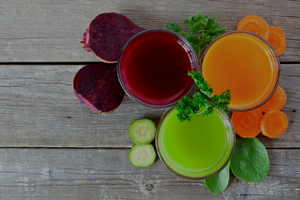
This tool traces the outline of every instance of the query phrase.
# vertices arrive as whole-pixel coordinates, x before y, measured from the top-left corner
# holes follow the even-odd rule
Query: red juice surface
[[[124,85],[131,95],[137,99],[147,104],[154,105],[167,105],[177,101],[189,91],[193,83],[192,79],[187,75],[189,70],[196,70],[196,64],[193,64],[193,53],[189,47],[178,37],[166,32],[147,32],[133,39],[126,48],[122,56],[120,66],[120,72],[122,79]]]

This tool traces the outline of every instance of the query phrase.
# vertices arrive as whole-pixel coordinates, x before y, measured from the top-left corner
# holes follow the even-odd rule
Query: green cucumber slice
[[[152,165],[155,161],[156,157],[156,153],[154,147],[150,144],[142,144],[144,145],[134,144],[129,154],[129,158],[132,164],[135,166],[143,168],[146,168]]]
[[[145,118],[146,119],[137,119],[133,121],[130,125],[129,132],[129,134],[133,142],[139,144],[148,144],[152,142],[155,137],[156,129],[156,127],[153,121]]]

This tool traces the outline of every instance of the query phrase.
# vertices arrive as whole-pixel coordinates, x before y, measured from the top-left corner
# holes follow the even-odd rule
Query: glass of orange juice
[[[201,61],[201,70],[205,79],[214,90],[214,94],[219,94],[227,89],[230,90],[232,98],[229,108],[233,111],[244,111],[253,109],[258,107],[265,103],[273,94],[277,88],[280,71],[280,65],[278,57],[275,51],[267,41],[258,35],[247,31],[236,31],[224,34],[213,41],[206,50]]]

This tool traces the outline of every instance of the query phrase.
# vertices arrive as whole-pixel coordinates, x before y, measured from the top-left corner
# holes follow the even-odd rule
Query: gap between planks
[[[131,147],[36,147],[20,146],[18,147],[0,147],[0,149],[80,149],[78,150],[82,149],[97,150],[111,150],[109,149],[116,150],[122,150],[131,149]],[[289,149],[298,149],[296,148],[286,148]],[[276,149],[281,149],[279,148],[273,148]],[[273,149],[272,147],[271,149]]]
[[[130,148],[132,147],[127,145],[122,147],[116,146],[101,147],[97,146],[65,146],[67,147],[61,146],[18,146],[4,147],[0,147],[0,149],[100,149],[98,150],[105,149],[116,149],[114,150],[120,149],[118,150],[127,149],[132,149]],[[74,63],[66,62],[25,62],[21,63],[17,63],[17,65],[40,65],[42,64],[43,66],[48,65],[83,65],[91,63],[102,63],[100,62],[72,62]],[[277,150],[284,149],[300,149],[300,147],[279,147],[281,146],[273,148],[274,147],[269,147],[266,149],[275,149],[273,150],[279,149]],[[287,62],[283,62],[280,64],[284,64],[285,63],[289,65],[293,63]],[[0,65],[8,65],[8,63],[0,63]],[[13,64],[15,62],[10,62],[10,64]]]
[[[0,65],[82,65],[95,64],[104,63],[99,61],[100,62],[0,62]],[[299,63],[300,65],[300,62]]]
[[[95,64],[104,63],[99,61],[100,62],[0,62],[0,65],[82,65]],[[300,62],[280,62],[280,64],[300,64]]]
[[[76,149],[81,150],[79,149],[85,150],[83,149],[94,150],[122,150],[131,149],[131,147],[31,147],[26,146],[22,147],[0,147],[0,149],[63,149]],[[266,149],[271,150],[296,150],[300,149],[300,147],[280,147],[274,148],[266,147]],[[154,144],[153,146],[155,146]]]

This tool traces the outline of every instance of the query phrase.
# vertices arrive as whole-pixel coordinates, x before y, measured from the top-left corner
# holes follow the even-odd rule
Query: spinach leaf
[[[268,154],[266,149],[264,145],[256,138],[242,138],[237,135],[236,146],[232,157],[230,166],[232,171],[235,176],[241,179],[245,180],[249,182],[260,182],[264,180],[268,175],[270,166]]]
[[[205,179],[205,185],[206,187],[212,194],[217,195],[221,194],[227,187],[227,186],[229,182],[229,171],[230,161],[225,168],[217,174],[209,178]]]

